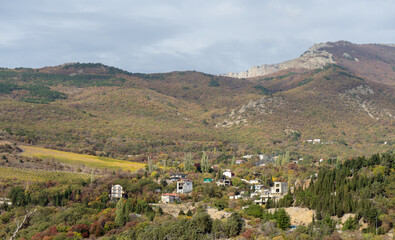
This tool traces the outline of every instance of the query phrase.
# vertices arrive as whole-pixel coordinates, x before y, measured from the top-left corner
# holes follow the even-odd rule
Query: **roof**
[[[180,197],[180,195],[171,193],[164,193],[166,194],[162,194],[162,196],[171,196]]]
[[[181,178],[181,180],[180,178],[178,182],[193,182],[189,179],[185,178]]]

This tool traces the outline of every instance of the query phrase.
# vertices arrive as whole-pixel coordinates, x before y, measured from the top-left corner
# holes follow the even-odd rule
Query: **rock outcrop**
[[[332,64],[336,63],[334,59],[333,55],[322,49],[330,47],[332,46],[328,43],[320,43],[312,46],[309,50],[304,53],[298,58],[280,63],[276,64],[267,64],[259,66],[255,66],[246,71],[238,73],[232,73],[224,74],[223,76],[238,78],[250,78],[255,77],[262,76],[274,73],[281,70],[292,69],[305,69],[310,70],[323,68],[325,65]]]

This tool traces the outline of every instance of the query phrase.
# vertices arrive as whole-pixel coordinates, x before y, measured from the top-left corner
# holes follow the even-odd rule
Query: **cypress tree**
[[[120,227],[124,225],[125,223],[125,210],[123,200],[124,199],[120,198],[117,203],[116,206],[116,210],[115,214],[116,214],[114,222],[117,227]]]

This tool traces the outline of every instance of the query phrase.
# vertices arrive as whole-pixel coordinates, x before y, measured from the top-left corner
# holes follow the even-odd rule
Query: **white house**
[[[123,192],[124,194],[123,189],[123,187],[121,185],[117,184],[118,185],[114,185],[111,187],[111,191],[110,198],[113,199],[118,199],[122,198]]]
[[[313,144],[320,143],[321,143],[321,140],[319,139],[314,139],[313,142]]]
[[[191,180],[187,179],[179,179],[181,180],[177,181],[177,193],[185,194],[186,193],[192,192],[193,184],[193,182]]]
[[[284,182],[275,182],[273,187],[271,187],[269,191],[269,189],[263,189],[263,187],[261,187],[258,191],[257,188],[253,194],[251,194],[251,198],[257,196],[259,192],[260,194],[260,198],[255,200],[254,201],[255,204],[266,204],[269,198],[273,200],[273,201],[277,201],[283,197],[288,191],[288,184]],[[256,188],[259,185],[255,185]]]
[[[180,196],[178,194],[166,193],[167,194],[162,194],[161,199],[162,202],[165,203],[179,202],[180,200]]]
[[[229,171],[225,171],[224,173],[223,171],[223,175],[227,177],[228,178],[232,178],[234,175],[235,174]]]

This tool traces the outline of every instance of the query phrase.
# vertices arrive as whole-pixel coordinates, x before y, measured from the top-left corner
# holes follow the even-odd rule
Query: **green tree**
[[[207,154],[203,151],[202,157],[201,160],[201,166],[202,172],[209,172],[210,167],[208,159],[208,155],[205,155]]]
[[[154,170],[154,165],[152,160],[150,156],[148,156],[148,171],[151,172]]]
[[[290,227],[290,217],[282,207],[275,212],[276,222],[277,220],[277,225],[280,229],[285,230]]]
[[[350,217],[344,222],[342,230],[353,230],[357,228],[358,220],[356,218]]]
[[[9,194],[9,197],[13,205],[18,206],[24,206],[28,204],[27,200],[26,202],[25,192],[22,187],[18,186],[12,188]]]
[[[212,224],[212,220],[209,214],[203,209],[198,209],[196,213],[193,217],[192,219],[191,226],[199,232],[202,233],[207,233],[211,232]]]
[[[120,198],[117,203],[116,205],[116,209],[115,214],[116,214],[114,222],[117,227],[120,227],[124,225],[125,223],[125,208],[124,203],[122,198]]]
[[[184,157],[183,162],[184,164],[183,168],[184,166],[184,171],[190,171],[192,170],[194,166],[193,165],[193,157],[191,153],[189,152],[185,154]]]
[[[252,216],[256,218],[262,218],[264,214],[264,209],[259,205],[253,204],[249,206],[245,211],[246,214]]]
[[[289,163],[290,161],[290,155],[288,150],[285,155],[282,157],[281,161],[281,165],[285,165]]]
[[[240,234],[242,229],[243,229],[244,224],[244,220],[242,219],[238,213],[234,212],[229,218],[226,223],[224,229],[225,227],[225,230],[227,237],[234,237]]]

